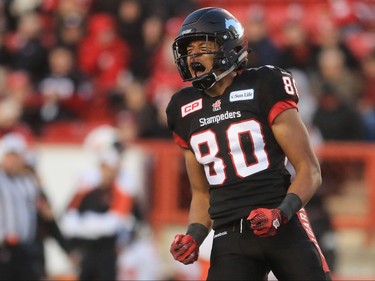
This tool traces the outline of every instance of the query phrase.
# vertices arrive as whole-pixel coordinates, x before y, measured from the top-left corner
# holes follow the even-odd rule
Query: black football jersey
[[[223,95],[216,97],[211,97],[192,87],[184,88],[173,96],[167,108],[168,126],[173,133],[175,142],[179,145],[194,152],[197,159],[203,166],[210,189],[210,206],[209,213],[214,222],[214,228],[237,219],[247,217],[252,209],[260,207],[276,207],[282,201],[290,184],[290,175],[285,167],[286,158],[284,153],[274,137],[271,128],[274,119],[283,111],[292,108],[297,108],[298,95],[294,80],[289,72],[273,66],[265,66],[260,68],[248,69],[236,77],[231,86],[226,89]]]

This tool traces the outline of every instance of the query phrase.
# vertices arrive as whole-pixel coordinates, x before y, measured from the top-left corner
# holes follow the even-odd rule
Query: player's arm
[[[275,235],[278,229],[281,225],[286,223],[293,217],[295,213],[309,201],[314,194],[321,183],[321,175],[319,163],[311,145],[307,131],[296,109],[292,108],[284,111],[277,116],[274,120],[272,127],[273,134],[294,168],[296,173],[295,177],[290,186],[287,194],[282,203],[276,209],[270,209],[260,208],[252,211],[248,217],[255,234],[261,236],[266,237]]]
[[[185,162],[188,175],[191,187],[192,194],[192,198],[190,207],[189,218],[189,224],[195,223],[199,223],[203,225],[209,229],[212,223],[208,213],[209,203],[209,189],[207,181],[202,165],[197,161],[193,152],[187,149],[182,149],[185,158]]]
[[[290,109],[281,113],[273,122],[272,129],[276,139],[294,168],[296,173],[295,177],[288,190],[288,193],[292,193],[297,195],[301,201],[302,207],[309,201],[321,184],[321,175],[320,166],[309,139],[307,130],[300,117],[296,109]]]
[[[212,222],[208,213],[209,203],[209,195],[208,184],[201,164],[197,161],[193,152],[187,149],[182,149],[184,156],[188,175],[192,192],[192,197],[189,214],[189,225],[186,234],[180,234],[176,235],[170,249],[171,253],[175,259],[185,264],[190,264],[197,260],[199,253],[199,247],[208,234],[210,227],[211,229]]]

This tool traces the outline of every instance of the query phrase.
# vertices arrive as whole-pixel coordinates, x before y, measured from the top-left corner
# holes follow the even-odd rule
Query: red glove
[[[277,232],[279,227],[283,224],[287,223],[287,218],[283,214],[280,209],[275,208],[275,209],[258,208],[250,212],[250,213],[247,219],[250,223],[251,228],[254,230],[254,234],[263,237],[269,237],[274,236]]]
[[[170,251],[175,260],[176,260],[186,265],[189,264],[193,263],[198,259],[199,253],[199,247],[197,243],[191,235],[187,235],[180,234],[176,235],[172,244],[171,243]]]

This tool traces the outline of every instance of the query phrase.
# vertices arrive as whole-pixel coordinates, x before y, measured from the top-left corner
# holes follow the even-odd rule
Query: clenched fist
[[[187,235],[180,234],[176,235],[172,244],[171,243],[170,251],[175,260],[176,260],[186,265],[189,264],[193,263],[198,259],[199,253],[199,247],[197,243],[191,235]]]
[[[250,213],[247,219],[250,223],[251,228],[254,230],[254,234],[263,237],[270,237],[275,235],[281,225],[287,223],[287,218],[283,214],[280,209],[275,208],[275,209],[258,208],[250,212]]]

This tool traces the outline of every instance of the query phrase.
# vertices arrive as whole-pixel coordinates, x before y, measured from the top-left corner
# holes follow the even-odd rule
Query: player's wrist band
[[[189,224],[186,234],[192,236],[199,246],[201,245],[208,234],[209,231],[207,227],[202,224],[198,223],[191,223],[193,224]]]
[[[287,220],[289,221],[296,212],[300,210],[302,206],[302,202],[300,198],[296,194],[292,193],[288,193],[278,208],[279,209],[280,209],[282,213],[286,216]]]

